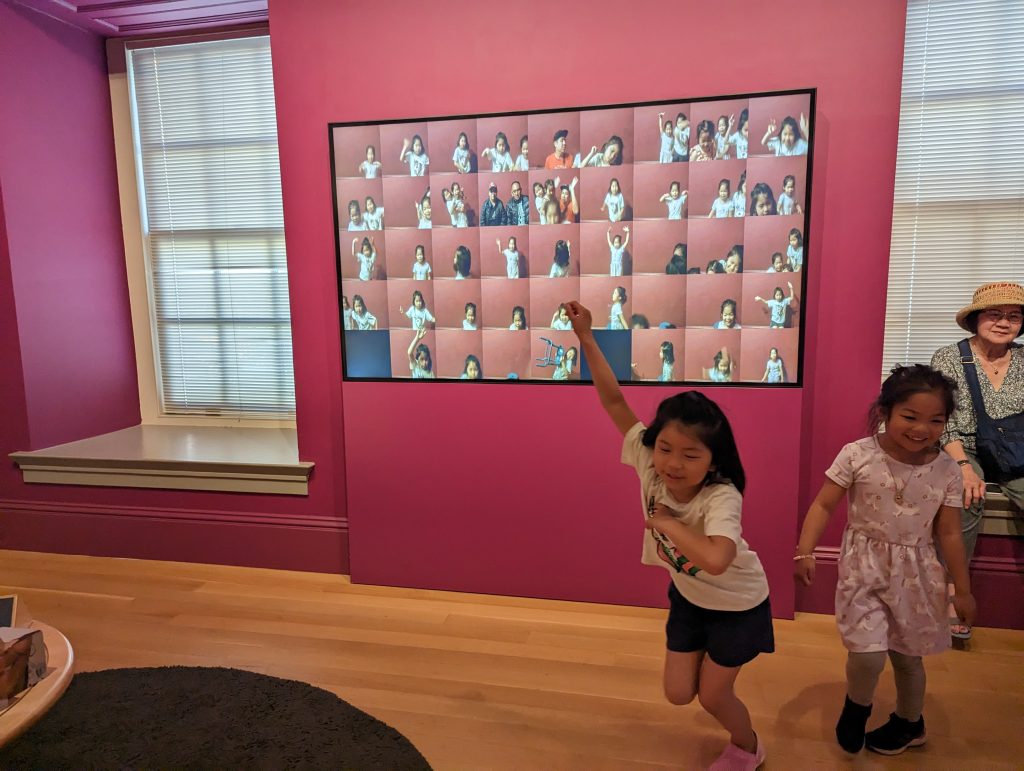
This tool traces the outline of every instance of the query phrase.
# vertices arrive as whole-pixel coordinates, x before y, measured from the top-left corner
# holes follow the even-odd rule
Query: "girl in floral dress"
[[[814,550],[833,510],[844,496],[848,496],[848,521],[842,540],[835,605],[837,625],[847,653],[847,698],[835,732],[842,749],[855,754],[865,745],[875,752],[893,755],[926,742],[923,712],[925,677],[922,656],[941,652],[950,645],[944,572],[934,547],[937,538],[955,586],[954,605],[960,617],[971,623],[975,610],[960,530],[959,507],[962,496],[962,478],[956,463],[937,446],[948,418],[955,408],[955,385],[942,374],[922,364],[895,368],[884,384],[870,414],[871,436],[846,445],[826,473],[827,479],[805,518],[794,561],[796,577],[809,586],[815,576]],[[884,725],[865,734],[875,688],[887,657],[892,661],[897,693],[896,709]]]

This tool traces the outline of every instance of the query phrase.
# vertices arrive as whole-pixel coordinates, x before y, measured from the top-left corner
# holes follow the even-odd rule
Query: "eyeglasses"
[[[994,309],[989,309],[981,312],[981,317],[988,321],[994,323],[1006,319],[1012,325],[1024,323],[1024,313],[1016,311],[1005,312]]]

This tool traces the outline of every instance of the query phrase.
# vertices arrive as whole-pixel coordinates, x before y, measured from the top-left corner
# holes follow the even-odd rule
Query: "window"
[[[209,415],[245,418],[286,418],[294,415],[294,388],[289,304],[275,110],[269,37],[264,36],[129,49],[127,61],[154,359],[161,412],[166,415]]]
[[[909,0],[908,8],[884,348],[883,374],[897,363],[928,362],[934,350],[965,336],[953,321],[955,311],[969,303],[974,289],[988,281],[1024,281],[1024,75],[1024,4],[995,0]],[[864,125],[861,133],[870,145],[870,125]]]

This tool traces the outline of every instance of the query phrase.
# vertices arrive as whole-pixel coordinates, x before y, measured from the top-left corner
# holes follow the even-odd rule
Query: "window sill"
[[[213,428],[209,427],[141,425],[110,433],[35,451],[11,453],[10,457],[21,469],[25,483],[171,489],[294,495],[308,495],[308,480],[314,464],[298,461],[297,434],[294,429],[272,428]]]

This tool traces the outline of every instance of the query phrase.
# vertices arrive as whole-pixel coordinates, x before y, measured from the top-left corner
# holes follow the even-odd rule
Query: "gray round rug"
[[[397,731],[324,690],[302,683],[229,668],[166,667],[106,670],[76,675],[58,703],[27,733],[0,750],[0,769],[116,768],[415,769],[431,769],[428,763],[410,742]]]

